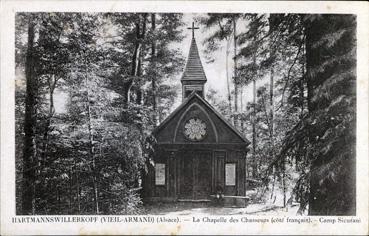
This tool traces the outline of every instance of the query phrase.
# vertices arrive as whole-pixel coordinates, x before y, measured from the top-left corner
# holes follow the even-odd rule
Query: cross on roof
[[[194,31],[195,29],[199,29],[199,27],[195,27],[194,24],[194,22],[192,22],[192,27],[188,27],[187,29],[191,29],[192,31],[192,38],[194,38]]]

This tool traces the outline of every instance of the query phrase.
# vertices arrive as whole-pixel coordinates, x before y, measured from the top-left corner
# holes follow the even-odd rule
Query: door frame
[[[176,175],[177,182],[176,195],[178,199],[185,199],[187,198],[182,195],[181,190],[183,182],[183,178],[184,178],[182,174],[184,170],[183,165],[184,167],[184,162],[187,155],[191,156],[192,166],[192,193],[188,195],[191,196],[191,199],[196,199],[195,196],[195,183],[197,182],[198,174],[198,158],[199,153],[205,153],[209,155],[210,159],[210,165],[209,169],[210,173],[210,178],[211,178],[209,182],[211,186],[210,187],[210,195],[214,190],[214,175],[215,177],[214,168],[214,157],[213,150],[209,149],[187,149],[177,153],[176,164],[177,169],[176,171],[177,177]],[[207,157],[202,157],[205,158]]]

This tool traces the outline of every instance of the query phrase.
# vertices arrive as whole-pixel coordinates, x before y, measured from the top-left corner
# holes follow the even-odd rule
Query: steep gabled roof
[[[226,120],[224,119],[222,115],[213,108],[211,104],[210,104],[204,99],[200,96],[194,91],[182,102],[182,104],[173,111],[160,125],[153,130],[154,135],[159,132],[162,128],[164,128],[167,123],[174,117],[195,97],[197,98],[208,108],[229,128],[232,131],[242,140],[247,144],[250,144],[250,142],[236,129]]]
[[[197,46],[195,39],[196,38],[192,38],[191,44],[187,61],[185,69],[181,79],[181,81],[185,81],[189,80],[194,81],[194,80],[201,81],[207,81],[207,79],[202,65]]]

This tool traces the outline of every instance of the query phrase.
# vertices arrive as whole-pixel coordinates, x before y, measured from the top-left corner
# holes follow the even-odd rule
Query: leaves
[[[177,48],[170,47],[171,43],[179,41],[182,37],[180,30],[182,14],[157,13],[156,30],[143,29],[142,25],[151,23],[147,13],[59,13],[32,13],[37,33],[33,54],[37,62],[36,70],[38,82],[36,131],[37,149],[37,162],[33,163],[37,174],[34,181],[27,180],[36,189],[35,208],[37,214],[86,214],[97,213],[98,204],[100,213],[111,214],[138,214],[141,201],[139,194],[131,189],[137,189],[141,174],[150,160],[155,142],[150,135],[154,126],[153,117],[151,81],[154,76],[156,80],[158,92],[158,110],[162,120],[168,114],[176,96],[176,87],[171,85],[171,79],[183,66],[183,59]],[[29,13],[21,13],[17,15],[16,52],[17,72],[24,73],[24,58],[27,43],[24,39],[27,35]],[[17,182],[23,177],[19,173],[23,164],[20,158],[23,145],[24,85],[18,81],[17,92]],[[142,45],[136,75],[131,75],[132,56],[138,39]],[[127,106],[123,106],[124,85],[127,80],[134,81],[130,95],[133,101]],[[65,100],[65,108],[55,113],[52,105],[54,95]],[[157,46],[154,64],[151,59],[151,43],[155,39]],[[21,192],[21,186],[17,183],[17,197]],[[147,37],[137,37],[137,25],[140,34]],[[140,91],[143,102],[137,102]],[[21,210],[19,205],[20,201],[18,196],[17,209]]]

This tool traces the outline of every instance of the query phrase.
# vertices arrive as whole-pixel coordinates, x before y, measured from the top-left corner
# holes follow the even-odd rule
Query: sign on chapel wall
[[[155,184],[158,185],[165,185],[165,164],[160,163],[156,163],[155,166]]]
[[[236,164],[234,163],[227,163],[225,166],[225,184],[228,186],[234,186],[236,183]]]

